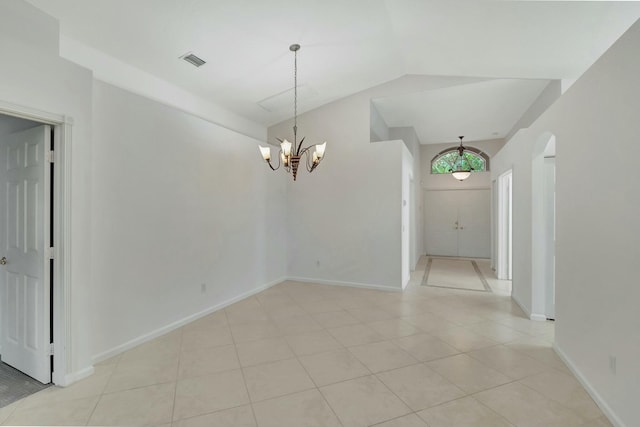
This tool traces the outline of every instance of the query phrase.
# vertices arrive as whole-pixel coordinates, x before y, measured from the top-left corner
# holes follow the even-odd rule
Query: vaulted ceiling
[[[270,125],[292,116],[293,57],[288,48],[291,43],[301,43],[299,58],[300,109],[304,111],[408,74],[509,79],[573,79],[579,77],[640,15],[640,2],[515,1],[343,0],[302,1],[294,0],[27,0],[32,4],[59,19],[62,36],[103,52],[263,125]],[[489,97],[504,108],[496,108],[495,115],[509,113],[508,102],[516,102],[520,111],[533,101],[545,83],[533,81],[509,91],[509,83],[483,84],[463,95],[470,105],[479,105]],[[437,111],[436,104],[424,105],[418,95],[404,99],[379,102],[379,107],[397,122],[408,123],[404,118],[420,113],[412,105]],[[202,68],[196,68],[178,58],[190,51],[208,62]],[[462,95],[459,89],[452,88],[454,99]],[[444,131],[433,128],[431,138]]]

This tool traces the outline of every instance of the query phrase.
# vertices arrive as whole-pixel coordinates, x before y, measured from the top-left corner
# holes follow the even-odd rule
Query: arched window
[[[457,147],[452,147],[438,153],[431,161],[431,174],[447,174],[451,173],[458,162],[462,162],[462,169],[466,169],[470,168],[472,172],[482,172],[489,171],[489,156],[477,148],[465,146],[465,150],[462,159],[460,159]]]

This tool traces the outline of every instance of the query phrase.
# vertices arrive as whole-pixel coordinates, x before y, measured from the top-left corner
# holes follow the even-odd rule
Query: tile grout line
[[[250,395],[249,390],[244,373],[244,370],[242,366],[240,361],[235,339],[233,331],[229,322],[228,314],[225,307],[224,312],[225,318],[228,326],[233,343],[233,345],[240,371],[243,381],[248,400],[249,407],[250,407],[254,422],[258,425],[257,418],[255,414],[255,411],[253,407],[252,400]],[[259,299],[258,302],[260,304]]]
[[[173,425],[177,398],[178,383],[180,380],[180,368],[182,361],[182,348],[184,341],[184,329],[183,327],[179,329],[180,331],[180,344],[178,356],[178,362],[176,368],[176,378],[174,388],[173,404],[172,407],[170,423]]]
[[[316,382],[310,374],[307,369],[302,362],[302,361],[299,360],[299,356],[296,355],[296,359],[306,373],[307,375],[314,385],[316,390],[330,409],[342,427],[344,425],[335,411],[326,398],[326,397],[322,392]]]
[[[421,286],[427,286],[428,278],[431,268],[433,260],[433,258],[432,257],[428,257],[427,263],[425,267],[425,270],[423,278],[421,284]]]
[[[472,260],[471,263],[474,269],[481,281],[484,287],[487,292],[493,293],[493,292],[486,279],[484,276],[475,260]]]
[[[120,363],[122,356],[120,353],[114,367],[109,375],[109,377],[105,383],[104,387],[103,387],[101,392],[98,396],[98,398],[87,420],[86,426],[89,425],[97,407],[102,399],[109,384]]]

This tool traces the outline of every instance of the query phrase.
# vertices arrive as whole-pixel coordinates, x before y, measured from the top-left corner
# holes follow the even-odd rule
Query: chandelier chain
[[[305,167],[309,173],[314,171],[320,163],[324,157],[326,146],[326,142],[305,147],[302,146],[306,137],[302,137],[298,144],[297,137],[297,88],[298,84],[297,75],[297,52],[300,48],[300,44],[291,44],[288,49],[294,53],[294,124],[293,128],[294,134],[293,143],[284,139],[277,138],[280,143],[280,150],[277,157],[278,163],[275,167],[271,161],[271,151],[270,147],[259,146],[260,151],[263,158],[271,169],[275,171],[282,166],[287,172],[292,174],[295,182],[300,166]]]
[[[297,131],[297,50],[295,50],[294,53],[294,143],[296,143]]]

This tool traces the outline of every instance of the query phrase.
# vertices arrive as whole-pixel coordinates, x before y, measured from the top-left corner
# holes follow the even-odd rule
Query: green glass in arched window
[[[460,157],[457,148],[452,148],[444,151],[435,156],[431,163],[431,174],[448,174],[457,169],[464,170],[470,170],[473,172],[483,172],[488,171],[488,156],[479,150],[467,147],[466,147],[462,157]]]

